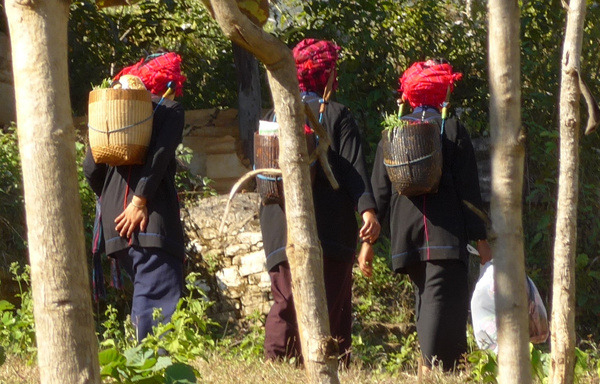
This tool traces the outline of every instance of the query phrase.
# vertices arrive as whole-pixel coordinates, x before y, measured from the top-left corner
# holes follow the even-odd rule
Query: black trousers
[[[131,318],[136,330],[137,341],[144,339],[158,322],[154,320],[152,315],[155,308],[161,308],[163,319],[159,322],[164,323],[169,321],[177,306],[183,286],[183,260],[174,256],[159,248],[145,248],[133,246],[111,255],[119,260],[120,264],[130,277],[133,283],[133,292]]]
[[[301,359],[301,352],[297,319],[291,287],[291,279],[290,268],[288,262],[284,262],[271,269],[269,273],[271,280],[271,286],[274,302],[267,317],[265,327],[265,354],[267,359],[275,360],[281,358],[297,357]],[[324,266],[325,286],[331,334],[334,338],[338,339],[341,358],[345,365],[349,364],[352,324],[352,305],[351,300],[352,278],[352,262],[345,262],[335,261],[324,258]]]
[[[416,304],[416,314],[418,338],[425,366],[430,367],[434,364],[441,362],[445,370],[453,369],[463,353],[467,351],[466,327],[468,316],[469,301],[467,265],[459,260],[438,260],[418,263],[407,268],[408,273],[415,286]]]

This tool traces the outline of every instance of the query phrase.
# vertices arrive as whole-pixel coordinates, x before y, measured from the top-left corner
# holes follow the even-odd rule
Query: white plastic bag
[[[528,299],[529,321],[529,328],[530,342],[534,344],[542,343],[546,341],[549,335],[549,327],[547,313],[540,295],[536,287],[531,279],[527,276],[528,290]]]
[[[494,292],[493,265],[491,261],[480,267],[480,276],[473,293],[471,300],[471,311],[474,335],[478,346],[482,349],[491,349],[497,352],[497,331]]]
[[[491,260],[481,267],[480,272],[480,277],[475,287],[471,301],[471,311],[474,335],[478,346],[482,349],[493,349],[497,354],[497,338],[496,315],[494,295],[494,279],[493,264]],[[529,313],[529,325],[530,341],[535,344],[544,342],[547,340],[549,333],[547,313],[538,291],[531,279],[527,276],[528,309]]]

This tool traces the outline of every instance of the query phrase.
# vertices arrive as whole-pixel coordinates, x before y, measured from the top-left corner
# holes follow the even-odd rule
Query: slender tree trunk
[[[68,86],[67,53],[67,25],[70,2],[63,0],[31,1],[27,0],[6,0],[6,10],[9,22],[16,95],[19,146],[23,172],[27,224],[39,368],[42,383],[100,383],[97,340],[95,336],[84,242],[82,217],[78,188],[75,151],[75,137],[71,114]]]
[[[253,156],[254,152],[253,147],[254,132],[258,129],[261,111],[261,91],[259,70],[257,60],[251,53],[240,47],[236,44],[232,42],[237,76],[238,80],[238,99],[239,103],[238,114],[240,137],[242,144],[243,153],[248,160],[253,164]]]
[[[578,177],[579,162],[580,114],[579,106],[580,94],[578,72],[580,68],[580,57],[582,48],[583,28],[586,10],[586,0],[572,0],[569,4],[565,37],[563,49],[559,112],[560,118],[560,166],[554,251],[552,309],[551,318],[551,362],[550,383],[558,384],[573,383],[574,377],[575,343],[575,262],[577,235]]]
[[[310,383],[339,383],[337,372],[337,343],[331,338],[330,333],[322,267],[322,253],[319,243],[313,205],[312,190],[305,187],[310,185],[310,178],[307,149],[303,129],[305,119],[303,105],[301,101],[294,60],[290,51],[283,43],[254,24],[240,12],[234,0],[210,0],[217,21],[226,36],[252,53],[266,65],[269,81],[279,125],[280,165],[284,181],[285,205],[288,232],[287,255],[292,273],[292,286],[299,327],[302,350],[308,377]]]
[[[496,238],[492,245],[493,249],[495,270],[495,299],[497,314],[499,353],[499,383],[512,383],[525,384],[531,382],[528,342],[529,338],[524,260],[522,214],[522,188],[524,165],[524,148],[521,127],[520,57],[519,44],[519,10],[517,1],[489,0],[489,14],[490,119],[492,138],[492,184],[491,217]]]

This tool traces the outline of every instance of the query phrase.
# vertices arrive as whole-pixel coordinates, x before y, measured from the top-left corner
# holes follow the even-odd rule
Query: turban
[[[175,86],[175,96],[181,96],[183,93],[183,83],[187,80],[185,76],[181,74],[180,64],[182,60],[180,56],[173,52],[169,52],[150,59],[142,59],[137,63],[131,66],[124,68],[120,73],[115,76],[115,80],[119,80],[120,77],[127,74],[136,76],[140,78],[148,90],[153,94],[161,96],[166,92],[169,83],[173,82]]]
[[[400,84],[400,91],[403,99],[408,101],[413,108],[420,106],[431,106],[439,108],[445,100],[449,88],[451,92],[454,87],[454,83],[462,78],[462,74],[457,72],[453,72],[451,65],[446,63],[442,64],[436,64],[432,59],[425,62],[417,62],[407,69],[399,80]]]
[[[335,70],[335,65],[338,58],[338,52],[341,48],[329,41],[312,39],[304,39],[294,47],[292,52],[295,60],[297,71],[297,76],[301,91],[311,91],[323,95],[325,87],[330,76],[331,72]],[[337,81],[334,80],[332,92],[337,86]]]

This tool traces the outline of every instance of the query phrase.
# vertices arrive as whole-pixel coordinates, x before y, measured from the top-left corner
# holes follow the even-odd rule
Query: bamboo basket
[[[389,178],[393,186],[400,195],[411,196],[437,192],[442,171],[442,154],[440,128],[438,124],[424,121],[406,121],[406,125],[383,131],[382,136],[382,142],[384,161]]]
[[[89,142],[95,163],[103,163],[114,166],[140,164],[144,163],[148,146],[150,142],[152,131],[153,114],[151,96],[150,92],[143,90],[106,88],[91,91],[89,96],[88,117],[88,124]]]
[[[273,168],[279,169],[279,147],[278,136],[274,135],[261,135],[257,132],[254,133],[254,166],[256,169]],[[280,176],[276,176],[259,175],[256,179],[258,192],[264,205],[271,204],[280,204],[283,208],[284,200],[283,183]],[[312,133],[306,135],[307,147],[309,155],[316,149],[316,135]],[[314,183],[316,175],[316,168],[315,164],[311,164],[310,173],[311,171],[311,183]]]

